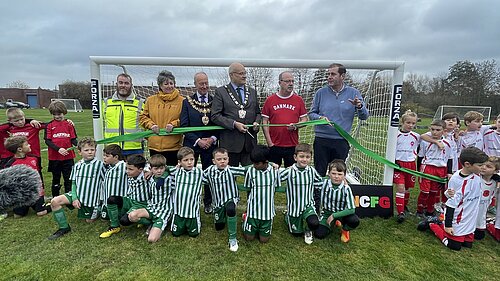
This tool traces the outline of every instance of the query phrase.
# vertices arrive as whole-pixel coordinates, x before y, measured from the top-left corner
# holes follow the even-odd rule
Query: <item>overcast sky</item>
[[[90,79],[89,56],[103,55],[122,56],[147,56],[229,58],[360,60],[400,60],[406,62],[405,72],[433,75],[447,73],[449,66],[460,60],[480,61],[494,58],[500,64],[500,0],[385,0],[381,1],[323,0],[266,0],[164,0],[122,1],[88,0],[83,1],[53,0],[44,1],[5,0],[0,2],[0,87],[17,80],[23,81],[33,88],[39,87],[52,89],[65,80],[86,81]]]

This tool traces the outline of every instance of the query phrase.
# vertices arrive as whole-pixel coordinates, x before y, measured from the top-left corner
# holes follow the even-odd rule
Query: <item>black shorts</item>
[[[74,166],[74,161],[73,159],[69,159],[67,160],[49,160],[48,168],[48,172],[59,173],[66,171],[71,171],[73,166]]]
[[[30,206],[36,213],[43,211],[44,209],[45,211],[44,202],[45,204],[43,195],[42,197],[41,195],[38,200],[33,204],[29,206],[23,206],[14,208],[13,211],[14,214],[20,216],[25,216],[28,214]]]

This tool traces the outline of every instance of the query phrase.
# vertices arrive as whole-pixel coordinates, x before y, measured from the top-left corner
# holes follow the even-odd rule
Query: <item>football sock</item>
[[[237,231],[237,217],[235,216],[231,217],[227,217],[227,219],[228,235],[230,240],[232,239],[236,239]]]
[[[60,188],[61,186],[57,184],[55,184],[51,186],[52,196],[55,197],[59,196],[60,194]]]
[[[63,208],[60,209],[55,211],[53,211],[53,215],[54,219],[58,225],[59,229],[64,229],[69,228],[69,225],[66,218]]]
[[[150,225],[152,222],[151,220],[144,218],[140,218],[138,222],[140,224],[146,225]]]
[[[437,192],[431,191],[428,196],[427,199],[426,203],[427,205],[426,209],[427,213],[431,213],[434,212],[434,204],[436,201]]]
[[[405,198],[405,193],[402,193],[396,192],[396,205],[397,213],[399,214],[403,212],[404,212]]]
[[[429,196],[429,193],[425,193],[421,191],[419,194],[417,201],[417,212],[422,213],[423,213],[424,208],[427,208],[426,203]]]
[[[406,187],[404,201],[404,206],[408,206],[408,204],[410,197],[410,190],[407,188]]]
[[[115,204],[108,204],[107,208],[108,214],[110,221],[110,226],[114,228],[120,226],[119,217],[119,213],[118,206]]]

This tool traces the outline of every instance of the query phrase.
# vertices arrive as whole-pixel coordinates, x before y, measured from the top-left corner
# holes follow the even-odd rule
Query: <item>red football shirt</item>
[[[30,144],[31,148],[31,152],[34,156],[41,157],[40,146],[39,135],[39,131],[40,131],[46,128],[46,124],[44,123],[43,122],[40,128],[36,128],[32,126],[28,123],[27,123],[22,127],[18,127],[11,125],[10,125],[8,129],[8,133],[12,136],[16,136],[19,135],[27,137],[28,143]],[[9,153],[9,157],[13,155],[12,153],[8,152]]]
[[[1,159],[9,157],[13,155],[5,149],[4,144],[5,139],[8,138],[9,134],[7,133],[8,127],[9,129],[10,124],[6,123],[0,125],[0,157]]]
[[[76,134],[74,126],[70,124],[67,120],[60,121],[52,120],[47,125],[45,133],[45,139],[51,140],[58,147],[67,149],[72,147],[71,140],[76,138]],[[67,160],[75,158],[75,154],[73,150],[69,151],[68,155],[64,156],[60,154],[55,150],[48,146],[48,160]]]
[[[25,165],[31,168],[32,168],[38,172],[38,158],[31,156],[26,156],[23,158],[13,158],[16,159],[12,162],[11,166],[20,165]]]
[[[38,158],[31,156],[26,156],[23,158],[14,158],[15,160],[16,161],[12,162],[11,167],[17,165],[25,165],[29,167],[34,169],[37,173],[38,175]],[[43,196],[45,195],[41,180],[40,181],[39,196]]]
[[[266,99],[261,114],[264,117],[268,118],[271,124],[287,124],[299,122],[300,117],[306,116],[307,112],[302,98],[294,93],[288,97],[282,97],[276,94],[274,94]],[[269,131],[271,139],[274,145],[282,147],[290,147],[298,145],[298,130],[290,131],[285,126],[281,127],[269,127]]]

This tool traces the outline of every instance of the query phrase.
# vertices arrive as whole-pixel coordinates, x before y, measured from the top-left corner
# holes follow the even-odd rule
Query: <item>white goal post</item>
[[[190,95],[194,93],[193,77],[196,72],[203,71],[208,74],[211,94],[216,87],[229,83],[228,66],[234,62],[241,62],[247,69],[247,84],[257,90],[261,107],[267,96],[278,91],[278,74],[285,70],[293,72],[295,79],[295,90],[304,100],[309,111],[315,91],[327,84],[326,70],[331,63],[342,63],[348,70],[346,82],[359,89],[365,100],[370,113],[369,119],[365,121],[356,121],[350,134],[362,145],[391,161],[395,160],[395,147],[400,114],[404,68],[404,61],[366,61],[281,59],[203,58],[90,56],[92,108],[93,114],[94,136],[98,140],[103,138],[103,126],[101,102],[104,98],[112,95],[116,89],[116,75],[125,72],[133,78],[133,90],[137,95],[145,98],[156,93],[158,89],[156,78],[160,71],[169,70],[175,75],[177,87],[183,95]],[[363,184],[377,184],[392,185],[393,170],[368,157],[355,148],[351,148],[347,162],[349,171],[353,178]],[[312,144],[314,137],[313,127],[307,127],[300,130],[300,141]],[[259,134],[259,143],[265,144],[263,134]],[[97,149],[98,153],[102,153],[102,149]]]
[[[56,100],[60,101],[64,103],[69,113],[70,112],[83,112],[83,110],[79,100],[77,99],[66,99],[58,98],[55,98],[51,99],[51,102]]]
[[[484,115],[483,123],[488,123],[490,122],[491,114],[491,107],[485,106],[468,106],[446,105],[440,105],[436,111],[436,112],[433,119],[436,120],[436,119],[441,120],[443,116],[447,113],[453,112],[458,114],[460,116],[460,120],[464,120],[464,115],[469,111],[476,111]]]

